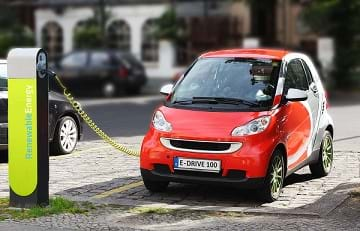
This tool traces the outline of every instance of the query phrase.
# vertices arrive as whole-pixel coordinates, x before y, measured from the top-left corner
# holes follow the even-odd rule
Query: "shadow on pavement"
[[[301,174],[293,173],[285,179],[284,183],[284,187],[285,187],[292,184],[299,183],[311,180],[317,178],[310,174]]]
[[[171,183],[166,191],[161,193],[151,193],[142,185],[122,191],[121,188],[132,183],[141,181],[140,177],[132,177],[128,178],[117,178],[110,181],[101,183],[88,185],[63,191],[55,194],[75,199],[83,200],[96,199],[98,203],[115,204],[113,205],[121,204],[125,199],[129,202],[134,201],[129,204],[144,204],[155,203],[178,204],[192,206],[226,206],[249,207],[256,207],[261,205],[262,203],[258,198],[254,190],[246,190],[228,187],[205,185],[182,184],[176,183]],[[109,190],[119,191],[102,198],[95,199],[95,195],[100,195],[105,192],[112,192]]]
[[[127,186],[137,182],[141,182],[141,177],[130,177],[126,178],[116,178],[110,181],[98,183],[70,189],[57,193],[59,195],[68,197],[75,200],[94,200],[99,203],[118,205],[124,205],[124,200],[127,205],[140,205],[164,203],[165,204],[174,204],[190,206],[219,206],[242,207],[250,207],[254,208],[262,205],[263,201],[258,196],[256,190],[240,189],[233,187],[206,185],[189,184],[171,183],[166,191],[161,193],[151,193],[141,184],[134,187],[127,188]],[[310,174],[298,174],[294,173],[285,180],[284,187],[297,183],[316,179]]]

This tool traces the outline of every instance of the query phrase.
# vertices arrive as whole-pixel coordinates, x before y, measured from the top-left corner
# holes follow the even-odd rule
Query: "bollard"
[[[43,206],[49,204],[49,156],[48,133],[48,87],[47,64],[47,56],[44,50],[37,48],[18,48],[10,50],[8,56],[8,135],[10,202],[10,207],[27,208],[38,205]]]

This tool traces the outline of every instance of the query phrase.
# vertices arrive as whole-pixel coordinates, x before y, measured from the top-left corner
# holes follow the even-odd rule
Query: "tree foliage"
[[[34,45],[34,36],[31,30],[20,23],[14,15],[16,15],[14,10],[10,7],[2,6],[0,9],[0,57],[5,58],[9,50],[14,47],[26,47]]]
[[[176,12],[173,8],[169,8],[168,10],[164,12],[160,18],[156,19],[156,28],[154,34],[158,39],[166,39],[174,41],[177,41],[183,39],[184,35],[184,30],[185,25],[177,18]]]
[[[102,23],[106,24],[106,23],[110,18],[110,13],[106,12],[105,14],[105,18],[104,22],[101,21],[101,17],[100,13],[101,9],[95,9],[94,12],[94,16],[83,22],[80,25],[79,24],[75,30],[74,35],[74,40],[75,48],[82,49],[90,49],[94,48],[105,47],[107,42],[107,40],[106,33],[102,31],[102,27],[105,27],[105,25],[101,25]]]
[[[335,59],[335,68],[333,74],[336,86],[344,89],[352,87],[357,80],[356,78],[360,78],[359,73],[356,69],[360,67],[360,5],[360,0],[314,0],[306,10],[304,16],[305,21],[313,30],[321,35],[329,35],[335,39],[335,50],[336,54]]]

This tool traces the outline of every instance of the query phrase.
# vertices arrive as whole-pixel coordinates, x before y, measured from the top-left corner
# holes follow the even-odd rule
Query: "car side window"
[[[90,55],[90,66],[93,67],[98,67],[109,66],[111,61],[110,58],[110,57],[107,53],[101,52],[95,52]]]
[[[307,79],[304,69],[300,60],[296,59],[289,62],[287,66],[287,72],[286,70],[284,89],[284,94],[286,95],[289,88],[293,88],[301,90],[307,90],[309,89],[309,85]]]
[[[302,60],[302,63],[306,73],[307,80],[309,84],[313,83],[314,81],[312,74],[309,67],[308,66],[305,61]]]
[[[87,60],[87,53],[85,52],[75,52],[65,57],[61,62],[61,66],[67,68],[75,68],[82,67],[86,66]]]

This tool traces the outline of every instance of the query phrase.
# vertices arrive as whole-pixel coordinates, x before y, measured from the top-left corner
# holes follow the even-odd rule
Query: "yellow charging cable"
[[[57,75],[55,77],[59,85],[63,90],[64,95],[77,113],[78,113],[88,126],[101,138],[106,142],[118,150],[128,155],[137,157],[141,155],[139,151],[130,149],[118,143],[98,127],[95,123],[89,116],[81,107],[80,103],[74,99],[74,98],[61,81]]]

